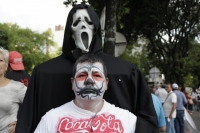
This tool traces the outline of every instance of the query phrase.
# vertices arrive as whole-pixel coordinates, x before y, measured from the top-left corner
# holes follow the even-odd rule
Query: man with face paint
[[[35,129],[43,115],[50,110],[74,99],[74,95],[71,86],[70,78],[72,69],[75,62],[80,56],[87,53],[91,53],[101,58],[104,62],[107,68],[109,81],[108,88],[104,96],[104,99],[115,106],[128,110],[137,116],[136,128],[135,132],[140,133],[158,133],[157,118],[152,99],[146,81],[136,66],[130,63],[115,57],[106,54],[102,52],[102,42],[100,22],[98,16],[91,7],[85,4],[79,4],[72,8],[68,15],[67,22],[65,28],[64,38],[62,50],[63,53],[59,56],[35,67],[33,71],[32,75],[23,104],[19,111],[18,117],[18,121],[16,129],[16,133],[32,133]],[[77,95],[93,99],[95,97],[94,93],[91,97],[84,92],[78,91]],[[101,94],[101,90],[99,93],[95,92],[97,96]],[[91,90],[85,92],[89,93]]]
[[[102,60],[98,57],[91,54],[87,54],[80,57],[76,62],[74,66],[71,80],[72,84],[72,89],[75,94],[75,99],[57,108],[51,110],[44,115],[41,120],[34,133],[51,133],[76,132],[85,133],[85,132],[89,133],[93,132],[98,133],[102,132],[111,133],[113,132],[118,133],[134,133],[135,131],[136,120],[136,116],[131,113],[127,110],[121,109],[112,105],[104,100],[103,101],[103,96],[107,88],[108,83],[107,72],[106,68]]]

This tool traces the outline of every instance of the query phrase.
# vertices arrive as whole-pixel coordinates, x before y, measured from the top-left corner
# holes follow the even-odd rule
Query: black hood
[[[62,51],[64,56],[67,58],[71,60],[75,60],[75,59],[71,51],[75,49],[76,49],[76,47],[74,39],[72,38],[72,34],[71,27],[73,20],[73,14],[77,12],[75,11],[78,9],[87,9],[89,15],[93,23],[95,28],[94,29],[94,33],[92,41],[89,49],[89,53],[92,53],[98,55],[96,54],[101,53],[102,49],[102,41],[101,32],[100,21],[98,16],[94,10],[88,5],[84,4],[81,4],[74,6],[70,11],[68,15],[67,22],[65,28],[64,38],[63,43]]]

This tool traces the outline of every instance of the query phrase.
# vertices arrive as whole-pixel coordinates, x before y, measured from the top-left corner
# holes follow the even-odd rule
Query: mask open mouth
[[[86,32],[82,32],[81,37],[83,43],[86,49],[88,49],[89,43],[88,45],[89,39],[88,34]]]

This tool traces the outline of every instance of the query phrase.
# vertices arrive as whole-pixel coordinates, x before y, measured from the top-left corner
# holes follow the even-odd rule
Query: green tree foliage
[[[6,49],[8,49],[9,42],[8,41],[8,33],[4,26],[1,24],[0,25],[0,46],[1,46]]]
[[[134,64],[135,66],[139,68],[144,76],[149,75],[149,71],[151,67],[153,67],[150,63],[149,61],[146,52],[147,54],[146,44],[146,40],[143,40],[142,43],[135,43],[127,45],[127,47],[125,51],[119,58],[121,58],[129,62]]]
[[[66,5],[66,7],[72,6],[73,8],[74,5],[82,3],[82,2],[88,4],[92,6],[95,11],[98,15],[99,16],[100,16],[105,4],[105,0],[97,0],[99,1],[93,0],[78,0],[80,1],[76,0],[66,0],[62,3],[65,5]]]
[[[193,41],[191,42],[192,44],[190,50],[188,52],[188,56],[183,59],[182,60],[183,64],[184,64],[183,68],[184,72],[184,80],[185,86],[190,86],[194,88],[199,87],[200,85],[200,68],[199,70],[200,64],[200,45],[197,41]]]
[[[66,0],[62,3],[65,5],[67,6],[65,7],[72,6],[73,7],[74,6],[78,4],[79,4],[78,0]],[[88,0],[83,0],[80,2],[87,3],[86,1]]]
[[[149,40],[147,47],[149,55],[148,56],[151,63],[159,67],[165,75],[166,80],[172,82],[176,82],[183,85],[184,70],[183,69],[184,64],[181,60],[188,56],[188,52],[191,46],[191,41],[193,41],[197,36],[199,32],[198,27],[200,15],[199,10],[200,12],[200,6],[199,1],[195,0],[182,0],[184,1],[174,0],[163,1],[155,0],[150,0],[148,1],[143,0],[139,1],[129,1],[126,6],[130,8],[130,13],[124,16],[121,22],[125,25],[124,29],[126,32],[126,36],[130,43],[133,39],[137,39],[138,35],[141,35]]]
[[[51,32],[51,31],[48,30],[42,33],[38,33],[31,30],[27,28],[26,29],[22,28],[21,28],[16,24],[1,24],[0,27],[4,27],[4,28],[8,34],[8,40],[9,42],[7,50],[10,51],[17,51],[21,53],[23,57],[23,61],[25,66],[25,70],[31,74],[33,67],[43,62],[53,57],[49,54],[47,49],[51,46],[52,46],[56,47],[55,42],[51,41],[53,40],[53,36]]]

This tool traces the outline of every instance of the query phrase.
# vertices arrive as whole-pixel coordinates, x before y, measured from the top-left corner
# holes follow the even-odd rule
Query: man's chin
[[[83,97],[81,97],[82,100],[91,101],[95,100],[99,98],[101,98],[95,94],[91,93],[93,94],[89,93],[91,94],[83,94]],[[79,95],[79,97],[80,97],[80,96]]]

